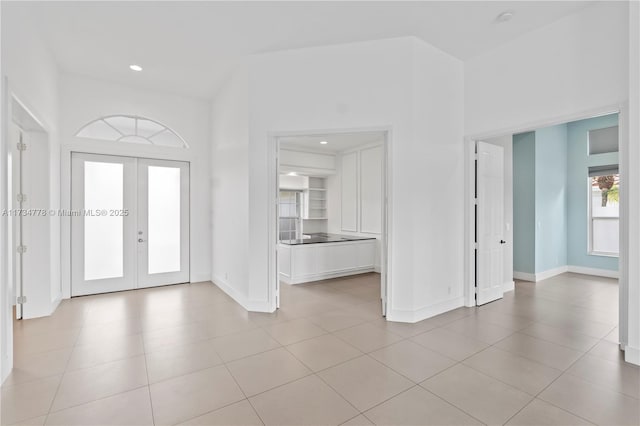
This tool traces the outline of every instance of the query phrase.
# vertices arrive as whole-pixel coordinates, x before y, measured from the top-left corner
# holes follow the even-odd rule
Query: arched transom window
[[[129,143],[135,143],[159,146],[170,147],[188,148],[186,141],[174,131],[168,127],[154,120],[137,116],[121,115],[114,115],[100,118],[89,123],[83,127],[77,132],[76,136],[86,138]]]

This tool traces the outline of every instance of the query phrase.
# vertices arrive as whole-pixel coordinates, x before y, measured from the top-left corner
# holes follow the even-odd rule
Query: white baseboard
[[[559,267],[540,272],[535,274],[535,282],[540,281],[548,279],[561,274],[564,273],[568,272],[568,266],[564,265]]]
[[[239,292],[227,282],[225,280],[213,275],[211,280],[214,284],[245,309],[251,312],[263,312],[267,313],[274,312],[276,309],[272,309],[268,301],[254,301],[247,299],[244,295]]]
[[[568,272],[602,277],[613,278],[619,278],[619,271],[601,269],[570,265],[568,268]]]
[[[341,277],[366,273],[375,272],[375,268],[371,267],[366,267],[362,268],[352,268],[350,269],[332,272],[328,272],[317,274],[309,274],[292,278],[288,275],[280,273],[280,280],[285,283],[292,285],[306,283],[316,281]]]
[[[513,291],[515,288],[515,282],[513,281],[504,282],[502,287],[503,292]]]
[[[209,274],[198,274],[194,275],[191,275],[190,279],[190,283],[204,282],[211,281],[211,275]]]
[[[415,323],[452,310],[464,306],[464,297],[459,297],[454,299],[448,300],[413,311],[399,310],[388,309],[386,317],[388,321],[411,323]]]
[[[536,278],[535,274],[528,273],[516,271],[514,271],[513,274],[514,279],[525,281],[535,282]]]
[[[635,348],[630,346],[626,346],[624,350],[625,354],[624,357],[626,362],[637,365],[640,365],[640,348]]]

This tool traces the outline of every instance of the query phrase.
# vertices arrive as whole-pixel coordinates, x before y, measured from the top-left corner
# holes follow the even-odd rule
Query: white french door
[[[477,293],[477,305],[481,305],[503,297],[503,248],[505,243],[503,239],[504,217],[504,152],[503,147],[482,142],[477,143],[477,207],[476,220],[477,242],[477,275],[476,279]]]
[[[189,276],[189,164],[181,162],[93,154],[72,153],[72,272],[71,295],[77,296],[188,282]]]

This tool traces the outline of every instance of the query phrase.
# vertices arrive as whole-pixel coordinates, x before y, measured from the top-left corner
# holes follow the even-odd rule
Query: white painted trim
[[[205,274],[193,275],[193,273],[190,277],[190,283],[204,282],[211,281],[211,277],[209,274]]]
[[[280,280],[286,284],[293,285],[328,279],[374,272],[376,268],[370,267],[361,267],[355,268],[345,269],[338,271],[315,274],[310,274],[291,279],[290,276],[280,272]]]
[[[534,282],[536,282],[536,278],[535,274],[528,273],[516,271],[514,271],[513,274],[514,279],[525,281]]]
[[[212,276],[211,282],[225,293],[245,309],[252,312],[261,312],[268,313],[273,312],[268,301],[253,301],[248,299],[222,278],[216,276]]]
[[[640,348],[630,347],[632,346],[626,346],[624,349],[625,355],[624,353],[624,358],[626,362],[637,365],[640,365]]]
[[[515,281],[508,281],[504,283],[502,287],[503,293],[515,290]]]
[[[572,265],[568,265],[568,272],[586,275],[611,278],[619,278],[619,271],[613,270],[609,270],[593,268]]]
[[[464,297],[458,297],[453,299],[447,300],[412,311],[402,310],[388,309],[387,314],[387,321],[410,323],[415,323],[432,317],[452,310],[464,306]]]
[[[567,265],[555,268],[540,272],[535,274],[535,282],[545,280],[569,271],[568,267]]]

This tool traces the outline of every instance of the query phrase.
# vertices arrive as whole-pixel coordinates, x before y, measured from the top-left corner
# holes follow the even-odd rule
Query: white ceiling
[[[250,54],[279,50],[414,35],[463,60],[505,43],[518,36],[569,15],[593,3],[586,1],[434,1],[412,2],[393,1],[291,2],[170,2],[166,1],[120,2],[50,2],[13,4],[3,3],[2,7],[26,7],[34,9],[44,39],[50,46],[61,70],[143,87],[205,98],[210,98],[220,86],[239,59]],[[499,25],[494,18],[506,9],[516,13],[511,21]],[[135,63],[145,67],[142,73],[132,73],[127,66]]]
[[[384,141],[384,132],[357,132],[355,133],[343,133],[319,135],[283,137],[279,139],[281,148],[286,148],[304,151],[336,153],[342,151],[348,150],[365,145]],[[326,141],[328,144],[321,144],[320,141]]]

